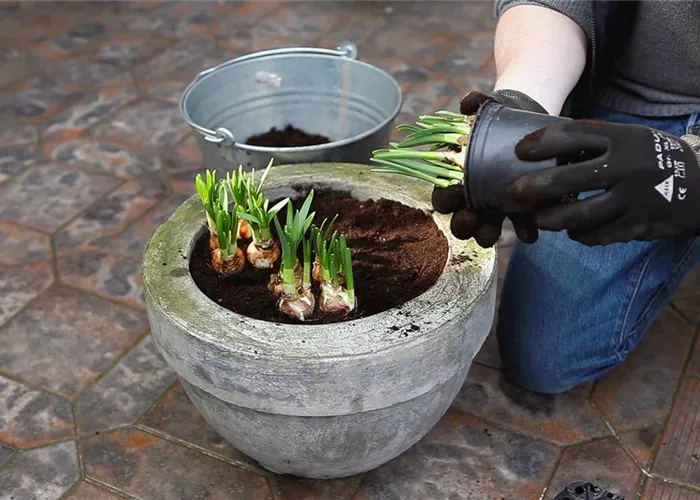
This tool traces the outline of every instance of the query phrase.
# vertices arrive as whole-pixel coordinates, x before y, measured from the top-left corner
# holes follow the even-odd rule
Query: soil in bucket
[[[264,133],[251,136],[247,140],[245,144],[263,147],[281,148],[302,147],[325,144],[330,142],[329,138],[325,136],[317,134],[310,134],[289,124],[283,129],[278,129],[273,127],[268,131]]]
[[[346,192],[331,190],[315,190],[312,208],[316,213],[315,220],[317,224],[339,213],[334,229],[344,233],[353,252],[353,268],[358,307],[347,317],[325,313],[317,309],[314,314],[306,323],[333,323],[372,315],[399,306],[425,292],[437,281],[445,266],[448,254],[447,240],[429,215],[420,210],[387,199],[359,201]],[[196,244],[190,259],[190,272],[196,284],[211,300],[232,311],[253,318],[281,323],[300,323],[277,311],[276,300],[266,287],[272,271],[256,270],[248,266],[241,275],[222,280],[211,267],[208,246],[209,236],[206,230]],[[294,208],[300,208],[305,196],[293,200]],[[284,223],[286,211],[280,211],[280,223]],[[308,189],[297,185],[296,190],[307,193]],[[314,284],[316,297],[318,297],[318,285]]]

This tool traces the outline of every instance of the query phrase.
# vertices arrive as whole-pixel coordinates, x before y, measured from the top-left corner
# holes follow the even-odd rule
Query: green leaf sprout
[[[401,143],[390,143],[390,148],[374,150],[371,161],[384,166],[372,169],[376,172],[403,175],[426,181],[442,188],[463,183],[466,152],[469,136],[472,129],[473,117],[442,110],[433,115],[421,115],[415,125],[404,124],[397,126],[397,130],[409,133]],[[414,149],[421,146],[430,146],[427,150]]]

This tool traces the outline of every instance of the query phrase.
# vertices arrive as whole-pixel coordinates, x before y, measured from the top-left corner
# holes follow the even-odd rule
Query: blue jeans
[[[531,245],[515,243],[504,282],[498,316],[497,334],[500,352],[508,376],[517,384],[531,391],[549,394],[561,393],[581,384],[594,380],[621,364],[641,340],[648,326],[668,304],[684,276],[700,259],[700,238],[681,238],[662,241],[621,243],[602,247],[587,247],[569,239],[566,232],[541,232],[538,242]],[[589,116],[613,122],[640,123],[680,136],[688,131],[695,133],[700,129],[700,116],[696,114],[679,118],[649,119],[620,113],[600,107],[594,107]]]

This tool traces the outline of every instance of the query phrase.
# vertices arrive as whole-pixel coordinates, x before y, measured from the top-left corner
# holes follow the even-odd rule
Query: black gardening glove
[[[570,238],[590,246],[637,240],[644,241],[698,235],[700,228],[700,137],[687,135],[681,138],[640,125],[606,123],[592,120],[577,120],[545,128],[522,139],[516,146],[516,155],[524,161],[537,161],[557,158],[558,166],[526,174],[509,186],[508,194],[517,203],[540,208],[535,212],[534,221],[539,229],[556,231],[567,230]],[[567,203],[554,202],[566,195],[599,190],[605,191],[587,198]]]
[[[434,188],[432,196],[432,203],[436,211],[443,214],[452,213],[451,230],[455,237],[466,240],[472,238],[481,246],[485,248],[495,245],[501,234],[505,214],[493,211],[475,211],[467,208],[463,184],[446,188]],[[472,91],[465,95],[460,104],[460,113],[473,116],[486,101],[493,100],[507,107],[547,114],[546,110],[536,102],[523,93],[510,90],[497,90],[489,96],[479,91]],[[509,215],[519,239],[528,243],[533,243],[537,240],[538,234],[533,222],[531,213]]]

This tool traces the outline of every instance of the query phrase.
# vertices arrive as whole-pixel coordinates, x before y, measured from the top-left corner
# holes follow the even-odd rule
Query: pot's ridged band
[[[188,271],[188,259],[194,243],[204,229],[204,212],[198,199],[192,196],[153,235],[145,252],[143,275],[146,301],[154,337],[165,359],[188,382],[229,403],[263,412],[303,416],[327,416],[348,414],[388,407],[425,394],[467,367],[486,336],[494,311],[496,283],[495,249],[481,249],[472,241],[465,242],[454,239],[449,233],[449,218],[435,214],[434,218],[449,240],[450,252],[444,273],[430,290],[400,308],[346,323],[327,325],[284,325],[247,318],[222,308],[209,299],[197,288]],[[430,209],[430,186],[415,180],[371,173],[368,166],[341,164],[307,164],[274,167],[266,183],[266,192],[270,198],[295,195],[292,186],[307,184],[349,190],[358,198],[390,198],[418,208]]]

